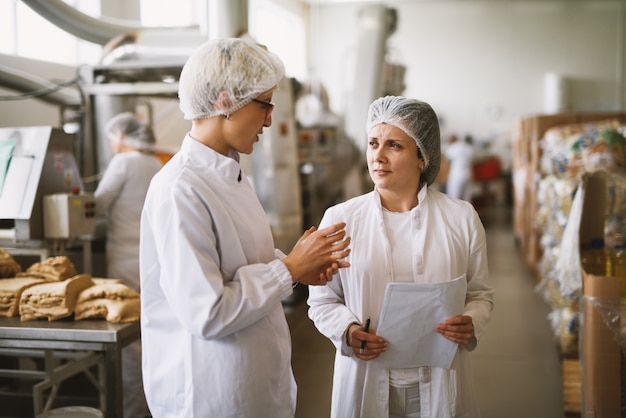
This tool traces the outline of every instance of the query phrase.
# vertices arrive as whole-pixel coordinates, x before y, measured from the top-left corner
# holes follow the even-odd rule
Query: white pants
[[[417,385],[405,388],[397,388],[390,385],[389,392],[389,418],[420,418],[421,414],[420,397],[420,390],[419,385]]]

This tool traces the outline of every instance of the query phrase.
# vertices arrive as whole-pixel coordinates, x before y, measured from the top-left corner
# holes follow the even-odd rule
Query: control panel
[[[95,200],[93,194],[87,193],[56,193],[58,194],[45,195],[43,204],[44,214],[44,236],[48,239],[67,239],[79,237],[85,235],[91,235],[95,232],[96,224],[96,209]]]

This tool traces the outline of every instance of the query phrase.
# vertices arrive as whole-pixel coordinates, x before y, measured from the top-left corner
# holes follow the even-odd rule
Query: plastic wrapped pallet
[[[581,346],[582,394],[583,398],[582,407],[583,417],[604,418],[622,417],[626,408],[626,377],[624,371],[624,354],[626,350],[621,317],[625,314],[621,301],[620,278],[590,275],[583,270],[583,290],[581,324]],[[607,174],[603,172],[589,174],[584,180],[585,193],[579,233],[581,242],[604,233],[606,222],[606,207]]]

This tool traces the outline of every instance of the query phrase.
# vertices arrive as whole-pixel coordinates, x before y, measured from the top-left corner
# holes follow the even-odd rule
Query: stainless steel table
[[[125,324],[118,324],[110,323],[104,320],[62,320],[49,322],[44,320],[28,321],[22,321],[17,317],[0,317],[0,348],[17,349],[72,350],[82,350],[102,353],[104,357],[105,368],[106,414],[107,418],[123,418],[123,403],[121,349],[140,338],[140,325],[138,321]]]

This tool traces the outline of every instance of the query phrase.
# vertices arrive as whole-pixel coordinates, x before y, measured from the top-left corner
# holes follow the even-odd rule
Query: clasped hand
[[[341,222],[319,230],[314,227],[309,228],[299,239],[290,253],[282,260],[291,274],[293,281],[309,285],[323,285],[332,280],[333,275],[341,268],[350,267],[349,263],[341,260],[349,255],[350,251],[348,247],[350,243],[350,237],[346,237],[345,223]]]

